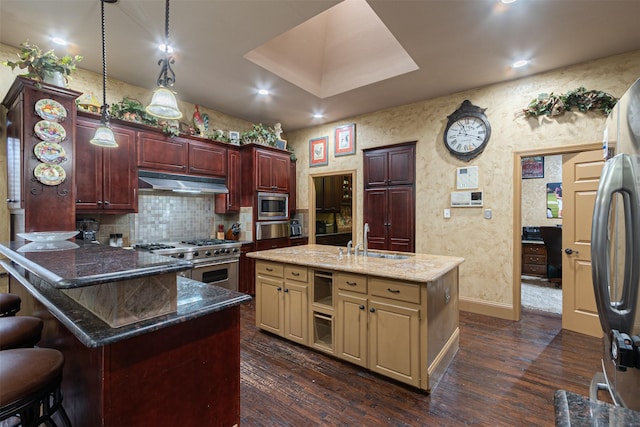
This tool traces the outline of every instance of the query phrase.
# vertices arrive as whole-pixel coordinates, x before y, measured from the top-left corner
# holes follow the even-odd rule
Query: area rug
[[[530,282],[526,283],[524,281],[521,285],[521,303],[524,308],[560,314],[562,313],[562,289],[556,288],[555,285],[547,282],[542,282],[534,283]]]

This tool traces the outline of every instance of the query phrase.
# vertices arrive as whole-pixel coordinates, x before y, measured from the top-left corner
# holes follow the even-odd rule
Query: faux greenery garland
[[[605,92],[593,90],[587,91],[584,87],[580,87],[572,91],[559,95],[543,93],[539,94],[537,98],[531,101],[527,107],[523,111],[526,117],[537,117],[543,115],[551,116],[552,117],[561,115],[566,111],[570,111],[575,108],[582,112],[592,111],[596,111],[606,116],[609,114],[617,102],[616,98]]]

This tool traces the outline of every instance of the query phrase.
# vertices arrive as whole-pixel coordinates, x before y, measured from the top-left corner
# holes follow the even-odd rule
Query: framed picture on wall
[[[339,156],[355,154],[355,124],[347,124],[335,128],[334,146],[334,152],[335,156]]]
[[[324,136],[317,138],[311,139],[309,142],[309,150],[310,167],[316,166],[327,165],[328,163],[328,136]]]
[[[544,178],[544,156],[534,156],[532,157],[526,157],[522,158],[521,162],[522,166],[522,179],[540,178]]]
[[[558,182],[553,183],[547,183],[547,190],[546,194],[547,200],[547,218],[562,218],[562,183]]]

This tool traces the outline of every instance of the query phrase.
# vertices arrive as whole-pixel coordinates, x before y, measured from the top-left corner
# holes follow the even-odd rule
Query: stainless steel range
[[[191,261],[194,265],[192,270],[182,271],[180,275],[191,279],[237,291],[238,287],[238,270],[241,242],[233,240],[205,239],[195,239],[178,242],[137,244],[133,247],[139,250],[146,250],[156,254]]]

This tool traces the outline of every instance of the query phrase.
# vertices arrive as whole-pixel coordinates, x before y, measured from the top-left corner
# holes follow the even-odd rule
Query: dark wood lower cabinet
[[[370,228],[368,236],[368,248],[373,249],[408,252],[415,252],[415,191],[414,186],[396,186],[394,187],[365,188],[364,203],[364,223],[368,223]]]
[[[21,312],[43,318],[44,328],[40,347],[55,348],[63,352],[65,359],[62,386],[63,404],[74,426],[132,427],[137,426],[233,426],[240,422],[240,306],[234,307],[104,346],[91,348],[85,346],[38,301],[12,279],[9,289],[23,298]]]
[[[255,278],[254,267],[255,263],[254,259],[246,257],[246,253],[253,251],[255,246],[253,242],[251,243],[246,243],[241,246],[241,252],[239,264],[239,278],[238,291],[251,295],[255,295]]]

